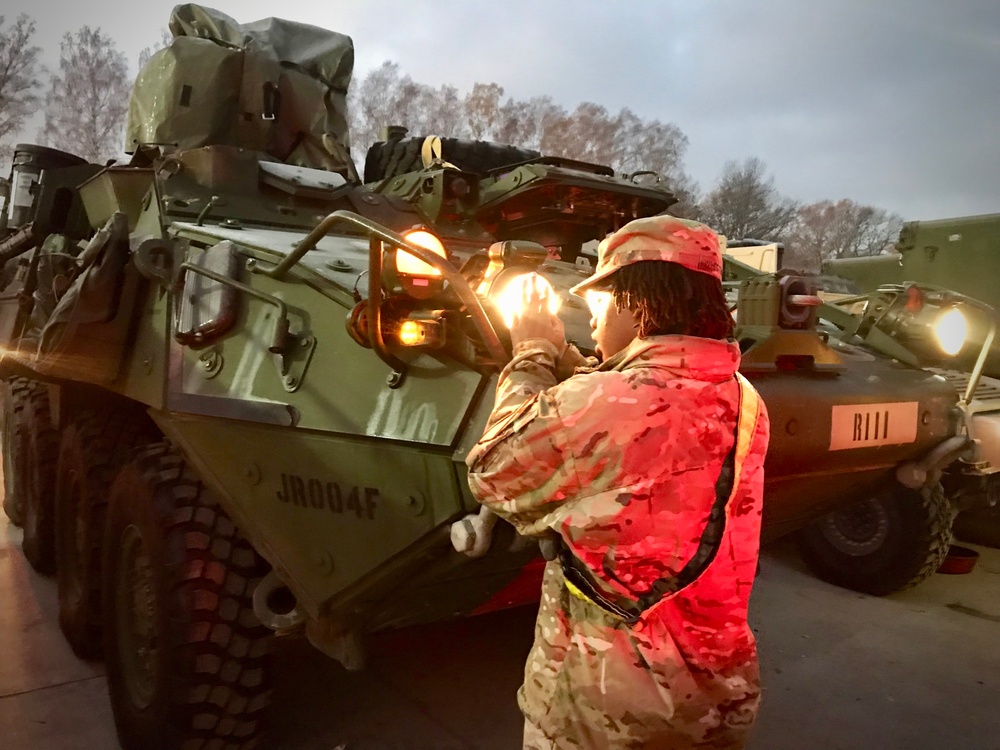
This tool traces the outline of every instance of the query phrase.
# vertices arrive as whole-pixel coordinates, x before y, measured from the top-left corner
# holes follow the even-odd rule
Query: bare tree
[[[151,45],[144,48],[140,51],[138,59],[138,67],[140,71],[144,68],[150,59],[156,52],[169,46],[173,40],[173,36],[169,30],[165,28],[160,28],[160,39]]]
[[[681,217],[696,220],[701,216],[700,197],[700,189],[698,183],[685,172],[682,171],[673,176],[666,176],[664,180],[666,186],[678,201],[669,208],[669,213]]]
[[[823,260],[847,257],[879,255],[890,248],[900,232],[904,220],[899,215],[871,206],[859,204],[846,198],[835,202],[828,200],[802,206],[786,235],[786,256],[790,264],[808,270],[818,270]]]
[[[731,238],[777,239],[796,217],[798,207],[797,203],[779,194],[774,185],[774,177],[766,175],[766,166],[759,158],[751,157],[740,163],[731,160],[725,164],[722,174],[714,190],[710,192],[700,207],[699,218],[719,232]]]
[[[460,132],[463,126],[462,104],[455,87],[444,85],[437,89],[413,81],[408,75],[398,80],[395,90],[389,100],[383,124],[394,124],[403,125],[414,135],[428,135],[453,136]]]
[[[431,134],[447,137],[455,137],[461,134],[462,126],[462,106],[456,86],[443,85],[436,89],[422,85],[419,96],[419,110],[421,114],[421,120],[413,125],[415,133]]]
[[[4,27],[4,17],[0,16],[0,163],[10,159],[12,149],[8,139],[20,132],[39,104],[41,83],[38,77],[42,70],[39,60],[40,48],[31,44],[35,29],[35,22],[22,13],[10,27]]]
[[[472,89],[463,102],[466,129],[471,138],[479,140],[492,140],[496,138],[502,123],[502,99],[504,92],[503,87],[495,83],[475,83]]]
[[[402,125],[412,129],[415,125],[410,121],[419,116],[422,87],[407,76],[400,76],[398,63],[385,61],[378,67],[371,70],[351,88],[348,97],[352,150],[355,160],[362,161],[368,149],[377,139],[382,128],[391,125]]]
[[[676,125],[655,120],[646,122],[629,109],[625,108],[617,115],[615,147],[612,164],[617,171],[630,173],[641,170],[652,170],[664,177],[678,174],[681,170],[681,161],[688,144],[688,139]]]
[[[616,171],[629,174],[646,170],[654,172],[663,180],[679,201],[670,210],[676,215],[694,218],[697,212],[698,185],[683,169],[683,157],[688,145],[688,139],[676,124],[662,122],[658,120],[645,121],[626,107],[617,115],[614,156],[610,164]]]
[[[84,26],[74,34],[68,33],[62,38],[59,70],[52,75],[45,110],[45,122],[40,136],[45,143],[74,153],[96,163],[117,156],[120,152],[130,89],[127,61],[112,39],[97,28]]]
[[[501,142],[544,152],[552,144],[546,143],[547,135],[551,133],[555,124],[567,116],[566,110],[553,102],[550,96],[541,96],[525,101],[509,99],[504,105],[502,111],[502,124],[497,140]]]
[[[391,106],[395,89],[399,83],[399,64],[386,60],[380,66],[371,70],[351,87],[348,96],[348,105],[350,121],[352,150],[363,157],[369,147],[377,138],[380,128],[390,124],[404,124],[394,121],[390,122]]]
[[[350,90],[349,103],[353,142],[359,155],[365,153],[385,125],[403,125],[414,135],[437,135],[447,137],[467,137],[496,140],[503,130],[503,123],[511,108],[510,101],[505,106],[502,100],[503,88],[495,84],[475,84],[471,92],[461,98],[456,87],[445,84],[436,89],[400,74],[398,64],[388,61],[369,72]]]
[[[388,92],[390,96],[387,103],[390,111],[386,115],[385,124],[405,124],[410,130],[421,129],[422,124],[427,120],[425,111],[428,103],[425,97],[425,87],[415,82],[408,75],[397,80],[394,90]]]
[[[618,127],[616,121],[603,106],[590,102],[585,102],[578,105],[569,115],[559,118],[551,118],[547,124],[544,141],[548,147],[544,150],[548,154],[602,164],[611,164],[615,154],[616,139]]]

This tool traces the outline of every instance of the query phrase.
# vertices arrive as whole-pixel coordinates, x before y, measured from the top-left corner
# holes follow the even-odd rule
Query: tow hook
[[[481,557],[487,552],[492,541],[492,533],[498,517],[487,508],[483,506],[477,514],[471,514],[452,524],[450,535],[452,544],[455,550],[463,553],[470,557]]]
[[[936,482],[941,470],[954,461],[960,458],[968,460],[974,460],[975,442],[966,436],[958,435],[947,439],[934,448],[919,461],[904,463],[897,468],[896,475],[898,480],[903,486],[913,489],[918,489],[932,482]]]
[[[299,625],[306,619],[299,610],[294,595],[273,569],[265,577],[255,588],[252,601],[254,612],[261,623],[272,630],[279,631],[292,629]]]

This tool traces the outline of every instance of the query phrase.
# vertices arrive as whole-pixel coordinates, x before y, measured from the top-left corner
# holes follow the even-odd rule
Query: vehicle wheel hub
[[[878,500],[872,499],[848,508],[831,513],[821,521],[821,530],[827,541],[842,553],[853,556],[862,556],[872,554],[882,547],[888,536],[888,517],[884,507]]]

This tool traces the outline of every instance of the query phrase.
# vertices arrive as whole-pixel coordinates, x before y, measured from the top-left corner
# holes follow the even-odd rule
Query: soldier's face
[[[637,322],[631,310],[617,308],[611,294],[607,293],[600,293],[600,297],[595,303],[591,303],[592,317],[590,323],[592,330],[592,336],[596,344],[596,352],[601,359],[607,359],[627,347],[635,337],[637,332]]]

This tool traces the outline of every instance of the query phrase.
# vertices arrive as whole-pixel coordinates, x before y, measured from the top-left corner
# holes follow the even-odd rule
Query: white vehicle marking
[[[893,403],[841,405],[832,406],[830,450],[838,450],[910,443],[917,438],[918,402],[895,402]]]

